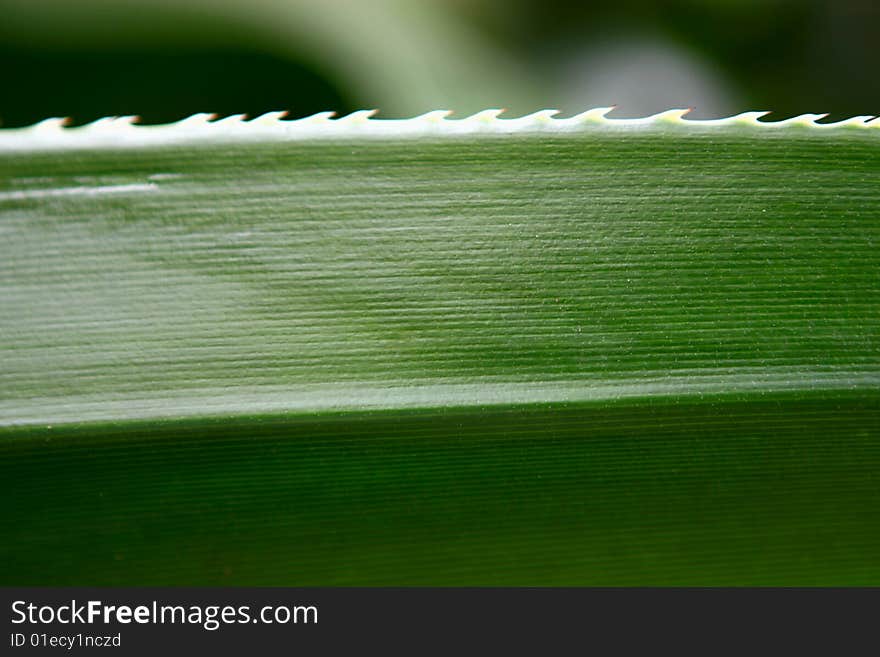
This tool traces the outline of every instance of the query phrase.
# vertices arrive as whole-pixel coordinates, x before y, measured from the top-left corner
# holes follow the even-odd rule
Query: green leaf
[[[880,584],[880,253],[880,123],[865,117],[826,126],[809,117],[764,124],[753,114],[715,122],[685,121],[679,111],[637,121],[613,120],[596,111],[566,120],[540,114],[507,121],[490,112],[456,122],[434,114],[407,121],[315,117],[297,122],[194,119],[171,127],[135,127],[122,120],[65,130],[52,123],[0,134],[0,490],[7,502],[0,519],[0,584]]]

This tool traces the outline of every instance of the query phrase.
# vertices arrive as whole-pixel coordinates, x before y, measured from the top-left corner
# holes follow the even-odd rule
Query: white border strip
[[[175,123],[157,126],[139,126],[134,116],[103,118],[85,126],[65,127],[67,119],[49,118],[30,127],[0,130],[0,152],[13,151],[140,147],[205,142],[271,141],[356,138],[391,138],[488,134],[557,133],[575,132],[592,127],[625,128],[685,126],[712,127],[746,126],[767,129],[802,127],[826,131],[841,128],[880,128],[880,117],[858,116],[832,123],[817,123],[828,114],[806,114],[780,121],[760,121],[770,112],[752,111],[721,119],[703,120],[685,119],[690,109],[673,109],[639,119],[618,119],[607,116],[615,107],[603,107],[589,110],[568,118],[557,118],[558,110],[546,109],[518,118],[499,118],[504,109],[488,109],[462,119],[450,119],[451,111],[438,110],[408,119],[372,119],[377,110],[360,110],[338,118],[330,111],[295,120],[284,120],[286,112],[270,112],[250,120],[241,114],[218,119],[214,114],[197,114]]]

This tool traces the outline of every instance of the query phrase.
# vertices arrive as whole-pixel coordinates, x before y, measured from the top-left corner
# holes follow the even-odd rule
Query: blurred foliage
[[[748,109],[771,109],[782,115],[826,111],[836,116],[880,113],[880,92],[871,65],[880,37],[880,4],[873,0],[674,0],[663,2],[623,0],[613,3],[585,3],[568,0],[96,0],[0,0],[0,65],[5,73],[0,118],[5,125],[25,125],[49,116],[70,116],[81,123],[106,115],[138,114],[147,122],[168,122],[198,111],[253,114],[288,108],[295,117],[332,108],[340,112],[365,107],[379,107],[385,116],[409,115],[441,107],[463,114],[494,106],[521,113],[552,106],[572,114],[590,105],[620,104],[620,114],[636,115],[673,106],[694,106],[705,115],[732,113]]]

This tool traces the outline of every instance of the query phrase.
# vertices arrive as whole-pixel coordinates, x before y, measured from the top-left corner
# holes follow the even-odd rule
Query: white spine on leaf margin
[[[689,109],[673,109],[639,119],[620,119],[607,116],[615,107],[603,107],[589,110],[568,118],[557,118],[558,110],[546,109],[518,118],[500,118],[504,110],[488,109],[462,119],[450,119],[451,111],[438,110],[408,119],[372,119],[377,110],[362,110],[337,118],[333,112],[323,112],[300,119],[285,120],[286,112],[271,112],[249,120],[242,114],[219,118],[212,114],[197,114],[172,124],[153,126],[136,125],[137,117],[129,116],[104,118],[80,127],[66,127],[66,119],[50,118],[29,127],[0,130],[0,151],[53,150],[72,148],[113,148],[209,142],[362,138],[378,137],[391,138],[488,134],[561,133],[582,131],[591,127],[630,128],[686,126],[705,127],[749,126],[769,130],[798,126],[822,130],[845,128],[880,128],[880,117],[859,116],[832,123],[818,123],[828,114],[807,114],[779,121],[760,121],[770,112],[752,111],[722,119],[692,120],[685,118]]]

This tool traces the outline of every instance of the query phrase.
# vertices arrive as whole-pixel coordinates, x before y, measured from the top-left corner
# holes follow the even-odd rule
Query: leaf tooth
[[[209,123],[218,117],[218,115],[213,113],[197,113],[167,126],[176,130],[186,130],[196,128],[202,128],[209,125]]]
[[[347,124],[345,125],[354,124],[359,125],[368,123],[372,117],[378,113],[378,109],[370,109],[366,110],[358,110],[335,120],[335,124]]]
[[[859,115],[835,123],[830,125],[851,126],[863,127],[870,124],[875,117],[868,115]]]
[[[685,115],[692,111],[693,108],[677,108],[663,111],[654,114],[639,118],[618,119],[603,115],[599,121],[608,125],[625,127],[630,126],[645,126],[661,124],[685,124],[690,122],[684,119]]]
[[[408,120],[413,122],[432,125],[438,123],[442,123],[448,119],[453,113],[451,110],[433,110],[417,116]]]
[[[618,106],[614,105],[612,106],[592,108],[568,118],[558,118],[554,119],[554,123],[559,126],[578,126],[586,124],[598,124],[610,121],[610,119],[606,116]]]
[[[323,112],[318,112],[309,116],[300,118],[290,123],[305,125],[316,123],[325,123],[330,121],[336,116],[336,112],[332,111],[321,111]]]
[[[644,118],[636,120],[643,123],[675,123],[677,124],[685,122],[685,116],[694,110],[693,106],[688,108],[679,108],[666,110]]]
[[[489,119],[488,126],[495,130],[502,132],[521,131],[540,131],[553,130],[557,128],[556,121],[552,118],[559,113],[559,110],[553,109],[543,109],[523,116],[507,119]]]
[[[284,110],[280,111],[269,111],[254,118],[247,122],[249,125],[266,126],[268,127],[277,125],[288,113],[287,111]]]
[[[700,121],[704,125],[729,125],[736,124],[756,126],[762,126],[767,124],[759,120],[771,113],[768,111],[747,111],[726,118]]]
[[[211,125],[222,126],[237,126],[246,123],[247,115],[242,113],[243,114],[234,114],[214,120]]]
[[[117,118],[112,116],[108,117],[101,117],[79,128],[82,130],[99,132],[105,130],[112,125]]]
[[[51,117],[38,122],[25,129],[27,130],[41,133],[58,132],[62,131],[64,127],[70,124],[71,120],[67,117]]]
[[[106,117],[93,122],[81,128],[86,131],[95,131],[108,136],[115,136],[121,133],[130,132],[136,129],[135,124],[140,118],[136,116],[121,116],[117,117]]]
[[[814,121],[813,127],[825,129],[829,128],[848,127],[855,127],[859,128],[868,126],[874,117],[869,115],[860,115],[834,122],[826,123],[815,123]]]
[[[543,125],[548,123],[554,121],[554,117],[561,113],[559,109],[543,109],[513,120],[527,124]]]
[[[500,115],[506,111],[502,108],[492,108],[480,111],[468,117],[463,118],[459,121],[470,123],[491,123],[499,119]]]
[[[828,113],[806,113],[791,118],[779,121],[771,122],[774,127],[790,126],[819,127],[821,126],[815,122],[818,120],[827,117]]]

